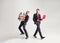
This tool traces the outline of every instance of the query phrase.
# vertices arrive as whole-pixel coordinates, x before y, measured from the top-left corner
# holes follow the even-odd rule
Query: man
[[[28,13],[29,15],[29,11],[26,11],[26,13],[25,17],[23,17],[24,20],[22,20],[19,26],[19,29],[21,33],[21,35],[25,33],[26,37],[25,39],[28,39],[28,34],[25,28],[25,27],[27,23],[29,18]],[[23,27],[24,33],[21,28],[23,25]],[[21,18],[17,18],[20,19],[21,19]]]
[[[41,17],[40,12],[39,14],[40,9],[36,9],[36,12],[33,16],[33,20],[35,25],[36,23],[37,28],[33,36],[36,38],[37,38],[36,35],[38,31],[39,33],[39,34],[41,38],[42,39],[46,37],[43,37],[40,29],[40,24],[42,20]]]

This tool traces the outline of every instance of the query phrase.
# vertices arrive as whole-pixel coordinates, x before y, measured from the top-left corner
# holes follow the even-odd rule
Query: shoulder
[[[36,13],[33,14],[36,15]]]
[[[33,14],[36,15],[36,13]]]
[[[29,18],[29,15],[25,16]]]

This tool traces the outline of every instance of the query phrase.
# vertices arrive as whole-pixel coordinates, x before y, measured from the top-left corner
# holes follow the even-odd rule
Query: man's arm
[[[41,20],[42,20],[41,15],[39,15],[40,19]]]
[[[35,13],[33,16],[33,21],[35,21]]]
[[[29,16],[26,16],[25,18],[25,22],[28,22]]]

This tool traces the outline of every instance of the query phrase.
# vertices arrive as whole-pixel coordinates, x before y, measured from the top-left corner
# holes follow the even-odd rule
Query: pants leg
[[[26,24],[24,22],[23,27],[26,37],[28,37],[28,34],[25,28]]]
[[[37,28],[34,34],[35,37],[36,35],[38,31],[38,30]]]
[[[38,31],[41,38],[42,38],[42,34],[40,28],[40,23],[37,23]]]
[[[36,32],[39,32],[39,34],[42,38],[42,34],[40,28],[40,23],[38,22],[36,22],[37,29],[36,30],[34,36],[38,33]]]
[[[23,34],[24,33],[21,28],[23,24],[21,21],[21,24],[19,26],[19,31]]]
[[[34,34],[35,37],[38,31],[38,25],[36,21],[36,24],[37,28]]]

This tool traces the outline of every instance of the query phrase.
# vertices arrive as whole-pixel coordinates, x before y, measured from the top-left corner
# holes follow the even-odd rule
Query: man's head
[[[36,11],[37,15],[38,14],[40,13],[40,9],[37,8]]]
[[[29,11],[26,11],[26,14],[29,14]]]

